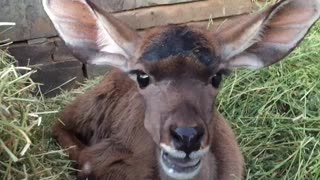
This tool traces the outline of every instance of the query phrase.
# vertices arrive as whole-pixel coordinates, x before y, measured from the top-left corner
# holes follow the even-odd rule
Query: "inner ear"
[[[315,22],[319,19],[320,13],[320,0],[283,0],[267,9],[258,13],[235,20],[223,25],[218,31],[214,33],[220,43],[220,51],[224,61],[229,68],[246,67],[255,69],[268,66],[277,62],[284,58],[286,56],[301,42]]]
[[[133,30],[123,23],[108,13],[102,11],[92,3],[88,4],[89,1],[83,0],[42,0],[44,8],[59,34],[66,44],[71,50],[75,57],[85,63],[101,65],[111,65],[122,69],[126,69],[128,64],[133,60],[134,53],[136,52],[140,38],[137,32]]]

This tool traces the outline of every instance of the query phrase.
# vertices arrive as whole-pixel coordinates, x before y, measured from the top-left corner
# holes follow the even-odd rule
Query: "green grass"
[[[247,167],[247,179],[320,179],[320,71],[320,24],[319,22],[299,48],[290,55],[285,61],[260,71],[254,71],[246,70],[236,71],[232,76],[227,78],[220,94],[219,109],[232,124],[234,129],[238,135],[238,138],[245,156]]]
[[[218,108],[230,122],[236,133],[246,160],[246,179],[295,179],[299,180],[310,179],[320,179],[320,48],[320,22],[313,29],[301,46],[282,62],[260,71],[239,70],[226,78],[219,97]],[[30,76],[33,72],[24,68],[14,67],[11,58],[4,52],[0,50],[0,179],[72,179],[72,175],[75,170],[71,167],[71,163],[63,152],[51,138],[51,126],[57,120],[58,114],[66,104],[70,103],[73,99],[98,83],[102,78],[96,79],[88,82],[79,89],[64,93],[58,97],[49,99],[35,98],[31,93],[37,91],[39,85],[31,81]],[[19,74],[19,69],[28,72],[23,75]]]

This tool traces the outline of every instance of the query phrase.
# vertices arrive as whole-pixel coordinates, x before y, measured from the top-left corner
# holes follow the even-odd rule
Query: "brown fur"
[[[95,88],[82,96],[75,100],[75,102],[66,108],[61,117],[61,121],[56,124],[54,128],[54,134],[62,148],[69,148],[68,152],[71,159],[79,163],[79,167],[83,167],[84,163],[90,162],[90,170],[97,179],[159,179],[158,164],[155,154],[157,147],[144,127],[144,104],[137,90],[136,84],[123,73],[119,71],[113,71]],[[212,123],[209,125],[212,133],[211,150],[210,156],[214,156],[216,160],[217,175],[218,179],[234,179],[229,174],[233,174],[237,177],[242,177],[243,160],[232,130],[222,117],[216,112],[214,114]],[[208,167],[207,172],[212,172],[212,168]]]
[[[145,72],[152,76],[154,82],[145,89],[139,89],[136,83],[126,74],[118,70],[112,72],[96,87],[74,101],[61,115],[61,120],[54,128],[54,134],[62,148],[67,148],[71,159],[76,161],[81,171],[78,175],[79,180],[83,178],[108,180],[118,179],[129,180],[152,179],[171,180],[159,166],[159,143],[170,145],[172,140],[168,128],[173,125],[180,127],[192,127],[199,126],[205,129],[202,148],[210,146],[210,151],[202,159],[203,164],[201,172],[193,179],[197,180],[214,179],[224,180],[243,179],[243,159],[235,137],[230,127],[217,112],[212,111],[218,91],[210,82],[210,77],[219,71],[219,59],[214,59],[210,67],[203,65],[194,54],[182,56],[172,56],[156,62],[149,62],[138,59],[135,66],[140,67]],[[149,46],[162,43],[160,37],[166,32],[179,26],[158,27],[148,32],[141,45],[136,56],[144,53]],[[215,52],[216,42],[210,38],[207,32],[197,28],[183,26],[186,32],[193,32],[195,37],[200,35],[203,37],[195,49],[205,47]]]
[[[110,73],[97,87],[80,97],[64,110],[61,116],[61,120],[55,125],[53,133],[61,146],[67,150],[71,159],[75,160],[81,170],[77,177],[82,178],[110,180],[119,179],[123,180],[150,179],[172,179],[167,176],[178,178],[208,179],[230,180],[243,178],[243,159],[235,137],[231,129],[224,119],[214,108],[222,73],[239,67],[262,68],[278,62],[295,48],[320,16],[320,2],[312,0],[283,0],[273,6],[255,15],[249,16],[213,31],[186,26],[172,25],[153,29],[143,34],[139,34],[120,21],[85,0],[42,0],[45,10],[59,33],[76,57],[85,63],[113,65],[129,74],[116,70]],[[183,128],[183,133],[177,132]],[[203,168],[198,171],[197,167]]]

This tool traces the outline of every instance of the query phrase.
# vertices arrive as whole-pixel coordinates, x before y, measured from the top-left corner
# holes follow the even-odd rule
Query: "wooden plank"
[[[9,51],[12,56],[14,56],[17,61],[19,66],[24,66],[40,64],[48,64],[52,63],[52,53],[53,55],[55,49],[55,45],[54,42],[50,42],[46,41],[46,42],[38,44],[31,45],[27,43],[20,43],[14,44],[10,46]]]
[[[92,2],[108,12],[115,12],[119,11],[135,9],[145,7],[156,6],[160,5],[173,4],[189,2],[200,1],[202,0],[89,0]]]
[[[143,29],[161,25],[172,24],[178,24],[195,21],[201,21],[207,19],[212,15],[212,18],[216,18],[246,13],[251,11],[252,4],[250,0],[214,0],[198,1],[172,5],[165,5],[139,9],[128,11],[115,13],[115,15],[135,29]],[[57,33],[44,11],[42,7],[41,0],[29,0],[25,1],[17,0],[0,0],[0,21],[9,22],[17,22],[15,28],[1,35],[14,41],[21,41],[40,38],[57,36]],[[122,0],[124,3],[135,2],[135,6],[144,1],[153,4],[150,2],[157,2],[158,4],[175,3],[186,1],[196,1],[194,0],[160,0],[162,1],[154,0]],[[106,3],[114,3],[120,5],[123,7],[129,7],[129,5],[121,4],[119,0],[94,0]]]
[[[115,13],[115,16],[128,24],[132,27],[136,29],[143,29],[158,26],[170,24],[178,24],[195,21],[200,21],[205,20],[210,18],[217,18],[229,16],[238,15],[246,13],[251,12],[252,8],[251,0],[207,0],[209,1],[204,1],[189,3],[179,4],[172,6],[162,6],[140,9],[129,11]]]
[[[193,22],[183,23],[183,24],[192,26],[196,26],[200,28],[205,28],[211,30],[216,30],[220,28],[222,26],[231,23],[235,23],[241,18],[243,18],[249,15],[250,14],[241,14],[243,15],[239,15],[226,17],[219,18],[208,20]]]
[[[16,26],[12,29],[6,33],[0,35],[7,38],[7,37],[14,41],[19,41],[38,38],[41,37],[45,37],[56,36],[57,34],[51,22],[47,16],[44,11],[40,0],[27,0],[23,1],[19,0],[0,0],[0,21],[7,22],[15,22]]]
[[[79,86],[78,82],[83,83],[84,79],[82,68],[82,63],[79,61],[75,59],[72,60],[42,65],[31,66],[31,68],[37,70],[37,72],[30,77],[36,82],[42,84],[40,87],[41,92],[47,97],[53,97],[60,93],[61,89],[68,90],[73,89]]]

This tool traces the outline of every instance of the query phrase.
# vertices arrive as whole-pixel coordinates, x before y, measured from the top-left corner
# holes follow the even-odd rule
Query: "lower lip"
[[[171,161],[170,162],[170,157],[164,157],[166,156],[163,151],[161,151],[160,162],[162,168],[167,175],[172,178],[177,179],[189,179],[193,178],[200,172],[201,164],[201,159],[195,160],[190,160],[190,162],[187,159],[185,164],[183,163],[175,163]],[[191,166],[187,166],[187,164],[191,162],[192,161],[197,161],[193,163],[190,164],[192,164]]]

